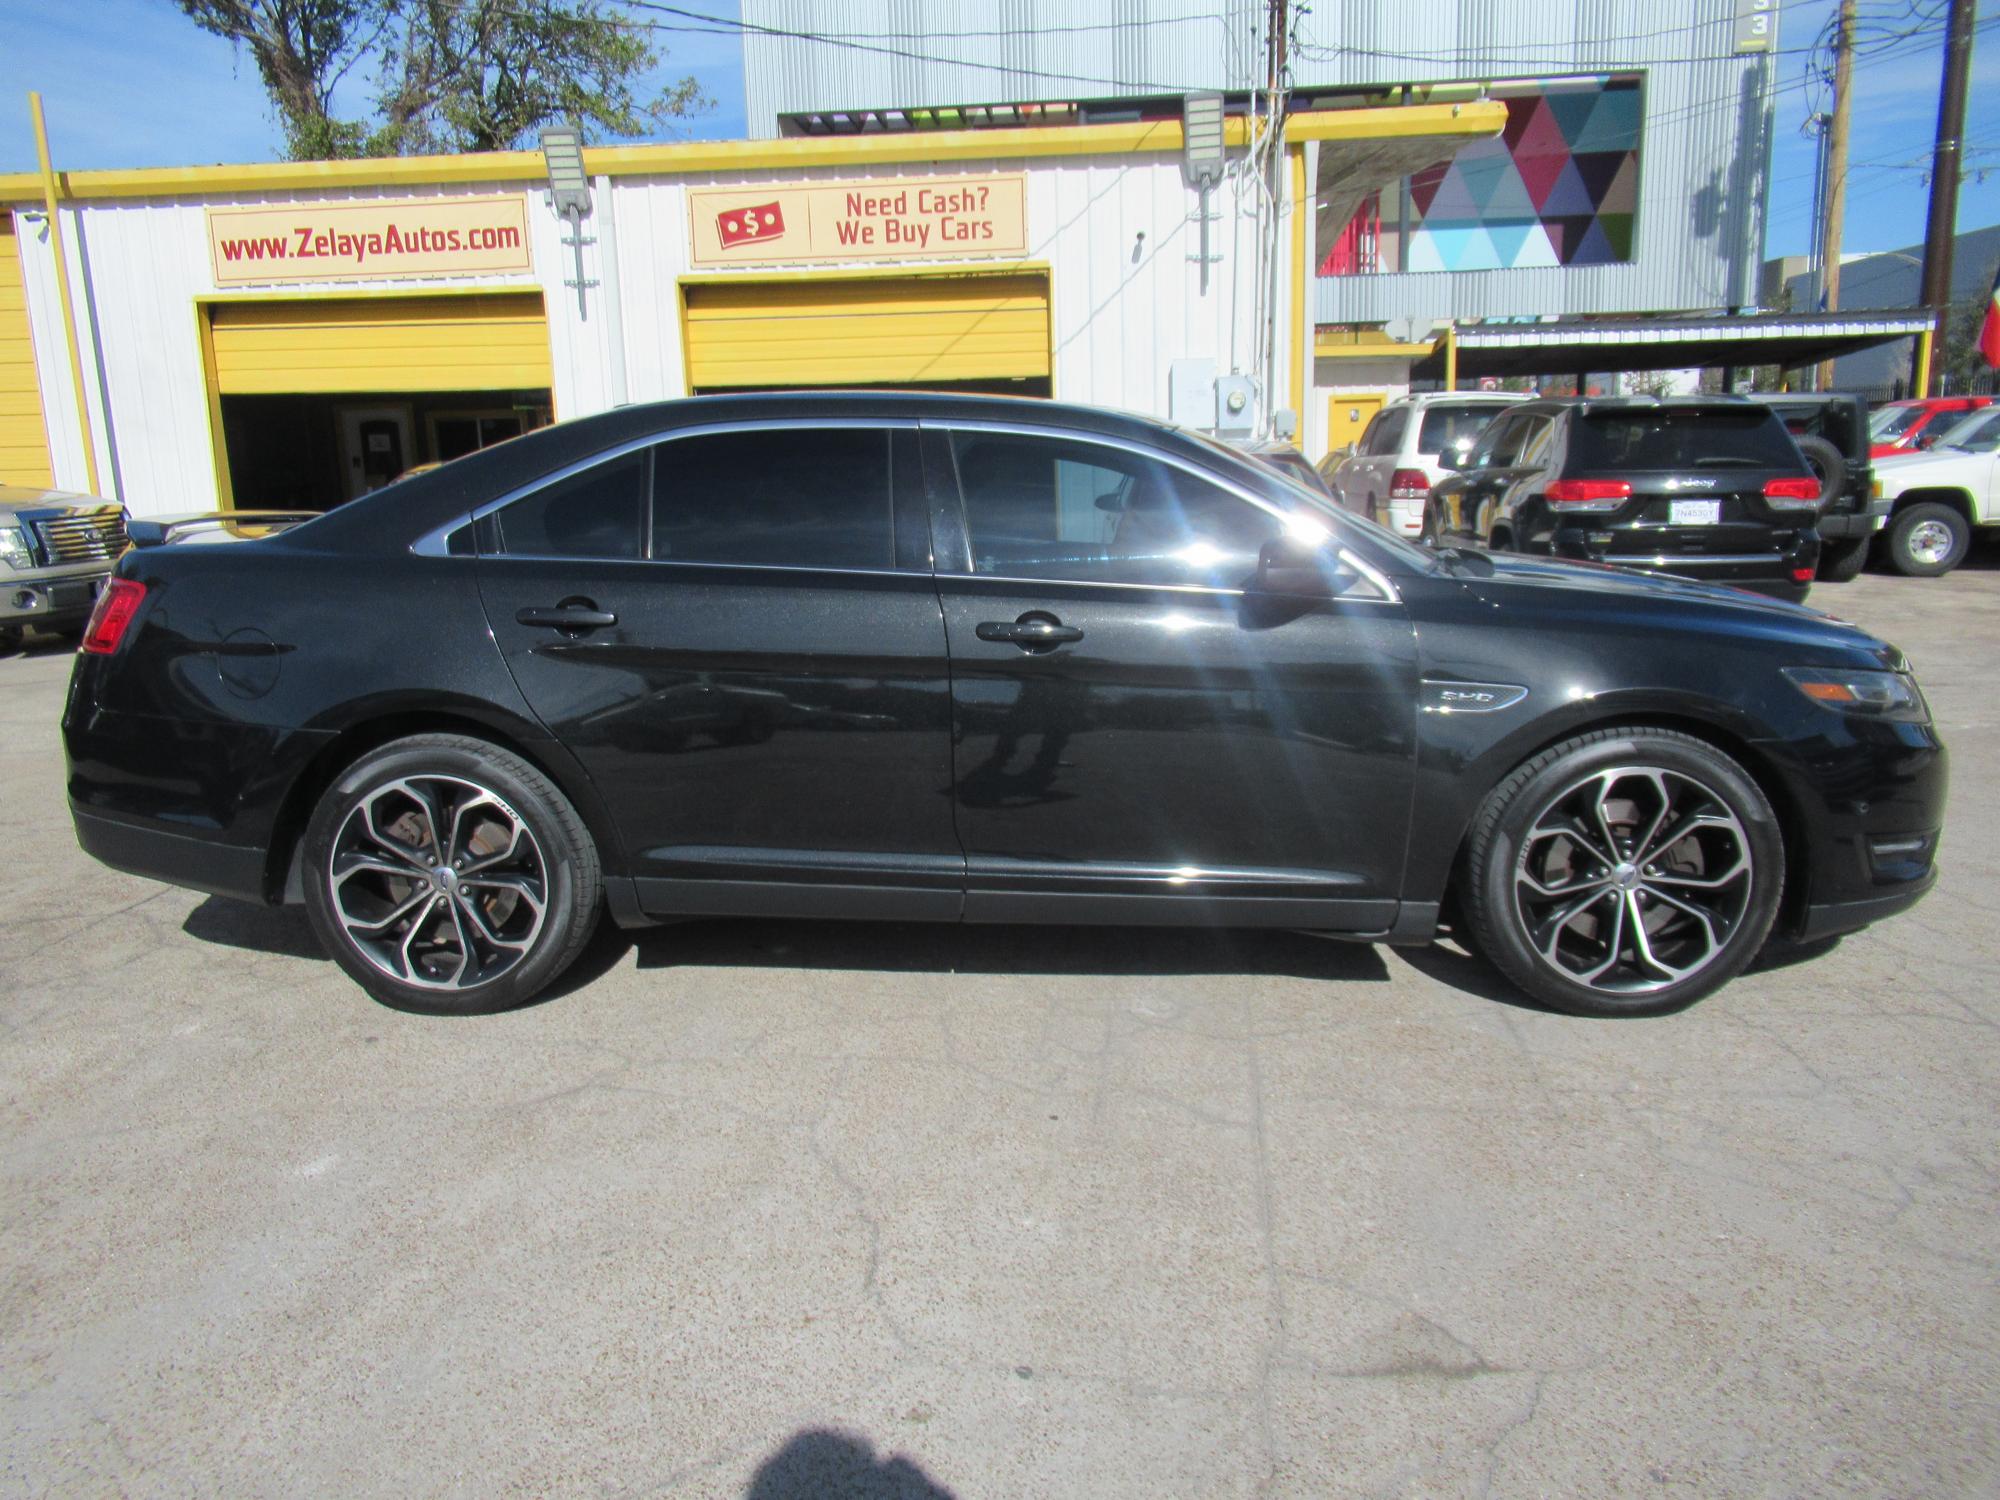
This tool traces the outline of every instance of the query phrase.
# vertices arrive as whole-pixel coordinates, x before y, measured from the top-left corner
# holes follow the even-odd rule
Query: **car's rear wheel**
[[[1971,529],[1963,515],[1949,505],[1937,502],[1921,502],[1899,511],[1890,522],[1883,542],[1890,565],[1900,574],[1915,577],[1934,577],[1946,574],[1962,562],[1970,546]]]
[[[1524,764],[1492,792],[1474,822],[1463,893],[1477,947],[1511,982],[1550,1008],[1585,1016],[1648,1016],[1678,1010],[1719,988],[1755,958],[1775,919],[1783,887],[1783,840],[1776,817],[1759,787],[1735,761],[1699,739],[1670,731],[1639,728],[1593,732],[1558,744]]]
[[[1871,538],[1863,537],[1824,543],[1816,576],[1820,582],[1848,582],[1860,574],[1867,560]]]
[[[601,881],[597,851],[575,810],[549,780],[520,757],[478,739],[424,734],[392,742],[358,759],[329,786],[307,823],[302,856],[307,910],[318,937],[334,960],[373,996],[400,1009],[477,1014],[527,1002],[568,967],[588,940],[598,919]]]

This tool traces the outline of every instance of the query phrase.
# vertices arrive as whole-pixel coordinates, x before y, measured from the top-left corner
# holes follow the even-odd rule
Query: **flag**
[[[2000,368],[2000,273],[1996,273],[1995,281],[1990,293],[1979,335],[1979,348],[1982,356],[1989,368]]]

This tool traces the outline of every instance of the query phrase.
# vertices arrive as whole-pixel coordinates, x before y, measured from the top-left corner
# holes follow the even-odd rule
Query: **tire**
[[[599,854],[573,807],[545,776],[517,755],[478,739],[431,733],[397,740],[364,755],[339,775],[317,803],[303,836],[302,873],[308,916],[326,952],[364,989],[390,1007],[427,1013],[482,1014],[525,1004],[557,978],[581,952],[600,918],[601,886]]]
[[[1887,560],[1895,571],[1908,577],[1937,577],[1949,572],[1962,562],[1970,547],[1971,529],[1964,517],[1951,506],[1936,502],[1922,502],[1898,511],[1892,518],[1882,540]]]
[[[1564,741],[1524,763],[1491,792],[1473,822],[1461,895],[1478,950],[1528,996],[1555,1010],[1590,1017],[1651,1017],[1685,1008],[1729,981],[1754,959],[1772,928],[1783,892],[1784,845],[1777,819],[1759,787],[1735,761],[1699,739],[1662,729],[1599,730]],[[1662,814],[1669,820],[1653,835],[1653,859],[1633,858],[1604,834],[1644,836]],[[1635,912],[1645,943],[1633,941]]]
[[[1803,435],[1795,437],[1796,445],[1821,484],[1820,502],[1821,508],[1844,491],[1847,473],[1847,459],[1833,443],[1815,436]]]
[[[1866,536],[1823,543],[1816,581],[1839,583],[1851,581],[1861,573],[1868,559],[1871,538]]]

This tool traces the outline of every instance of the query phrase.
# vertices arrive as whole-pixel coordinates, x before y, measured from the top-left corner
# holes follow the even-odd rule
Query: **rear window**
[[[1506,410],[1506,406],[1490,404],[1468,404],[1464,405],[1432,405],[1427,408],[1419,433],[1417,452],[1426,455],[1438,455],[1451,450],[1470,448],[1491,421]]]
[[[1861,441],[1854,422],[1854,407],[1850,402],[1829,402],[1788,404],[1770,403],[1793,436],[1811,436],[1823,439],[1850,456],[1860,457]]]
[[[1569,440],[1570,469],[1643,470],[1748,467],[1804,472],[1804,463],[1779,418],[1761,407],[1742,410],[1720,409],[1590,412],[1574,423]]]

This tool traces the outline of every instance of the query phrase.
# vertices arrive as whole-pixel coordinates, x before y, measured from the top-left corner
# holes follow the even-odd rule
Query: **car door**
[[[1276,596],[1253,588],[1260,549],[1293,529],[1325,533],[1318,522],[1294,520],[1215,470],[1114,440],[970,422],[925,432],[934,481],[938,579],[952,663],[955,818],[968,861],[966,920],[1272,921],[1357,930],[1389,925],[1395,913],[1410,812],[1416,660],[1411,624],[1387,579],[1334,560],[1337,597]]]
[[[1465,468],[1438,488],[1433,505],[1441,539],[1488,544],[1494,524],[1503,516],[1505,498],[1518,477],[1521,453],[1546,419],[1512,412],[1495,420],[1481,435],[1467,459]]]
[[[642,906],[659,913],[759,911],[813,915],[957,915],[964,871],[950,811],[949,692],[944,633],[931,574],[918,434],[913,424],[823,421],[690,427],[594,460],[505,504],[480,523],[480,582],[493,632],[533,712],[586,766],[621,830]]]
[[[1409,406],[1393,406],[1384,410],[1377,425],[1373,426],[1362,467],[1358,498],[1350,503],[1350,507],[1370,520],[1386,522],[1391,481],[1411,415]]]

